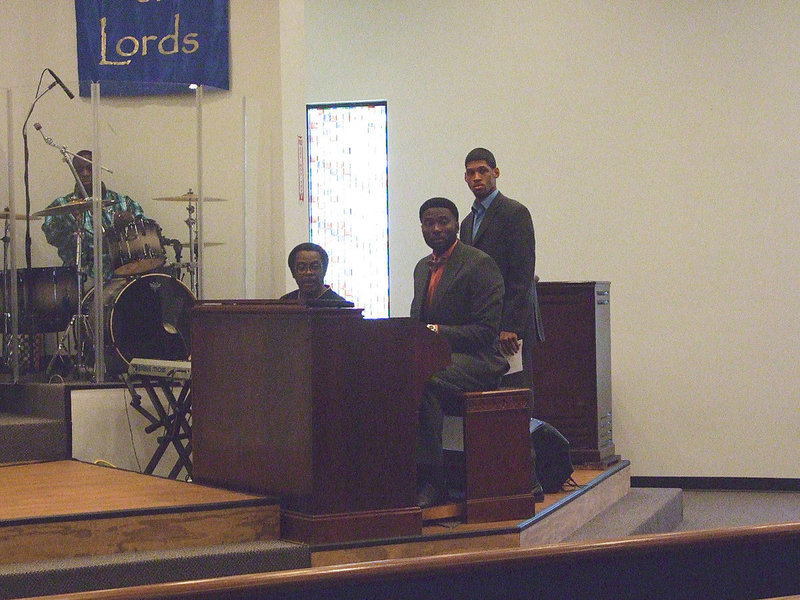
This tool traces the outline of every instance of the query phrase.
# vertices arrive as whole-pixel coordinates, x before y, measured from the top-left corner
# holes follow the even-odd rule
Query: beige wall
[[[426,197],[445,194],[465,212],[471,202],[462,178],[464,154],[476,144],[495,150],[501,170],[499,187],[531,208],[537,232],[537,270],[543,280],[610,280],[612,284],[612,348],[615,439],[618,452],[631,460],[635,476],[799,477],[800,389],[800,210],[798,200],[800,163],[797,50],[800,45],[800,6],[790,2],[594,2],[441,0],[437,2],[376,2],[369,0],[306,0],[308,102],[387,99],[389,120],[391,290],[393,315],[407,314],[414,261],[425,252],[415,211]]]

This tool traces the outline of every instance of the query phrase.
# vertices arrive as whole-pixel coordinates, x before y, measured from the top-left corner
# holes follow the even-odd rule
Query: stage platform
[[[280,540],[279,507],[274,498],[244,494],[71,460],[0,466],[0,489],[5,491],[0,511],[0,598],[40,595],[303,568],[332,566],[403,558],[432,557],[465,552],[545,546],[563,540],[615,504],[629,489],[629,464],[624,460],[606,470],[575,470],[576,489],[546,496],[533,518],[519,522],[468,524],[450,520],[427,521],[420,536],[313,546],[286,542]]]
[[[319,545],[311,547],[312,566],[323,566],[389,559],[444,555],[463,552],[543,546],[563,541],[626,496],[630,489],[630,464],[626,461],[621,461],[607,469],[577,469],[573,477],[578,486],[558,493],[545,495],[544,502],[536,504],[536,514],[527,520],[472,524],[450,519],[435,520],[437,513],[436,507],[423,511],[424,526],[422,536],[385,540],[372,540],[334,545]]]
[[[36,415],[60,422],[67,432],[56,459],[0,459],[0,598],[11,598],[303,569],[321,569],[399,559],[419,559],[486,551],[505,551],[543,547],[587,535],[586,528],[599,521],[606,524],[603,536],[626,535],[636,530],[608,534],[608,524],[625,521],[621,500],[630,496],[630,464],[623,460],[605,469],[577,467],[574,476],[577,485],[557,494],[548,494],[530,519],[472,524],[449,515],[458,514],[457,505],[423,511],[424,526],[420,535],[312,545],[281,539],[280,510],[277,498],[236,492],[187,482],[185,473],[177,480],[164,477],[177,456],[167,453],[153,476],[141,473],[142,460],[151,457],[159,433],[145,433],[147,421],[130,408],[131,393],[121,384],[100,385],[21,383],[0,385],[0,413],[15,417]],[[648,512],[669,512],[672,524],[681,517],[680,496],[645,500]],[[656,521],[637,533],[670,531],[670,525]],[[30,430],[24,432],[25,452],[31,454]],[[9,436],[0,436],[0,451]]]
[[[158,550],[167,550],[280,539],[280,508],[275,498],[240,493],[71,460],[0,466],[0,489],[4,490],[0,513],[0,564]],[[559,542],[623,497],[629,491],[629,465],[624,461],[606,470],[579,470],[575,472],[576,489],[546,495],[533,518],[523,521],[469,524],[449,519],[430,519],[436,510],[424,510],[425,525],[420,536],[308,546],[314,566],[390,558],[420,556],[492,548],[526,547]]]
[[[70,460],[0,467],[0,489],[3,497],[0,503],[0,564],[155,550],[168,550],[220,544],[279,539],[279,509],[274,499],[232,492]]]

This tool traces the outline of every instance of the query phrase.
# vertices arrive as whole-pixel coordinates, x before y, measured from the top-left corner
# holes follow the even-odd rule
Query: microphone
[[[56,84],[60,86],[69,98],[70,99],[74,99],[74,95],[67,87],[63,82],[53,70],[49,68],[45,69],[48,71],[55,81]]]

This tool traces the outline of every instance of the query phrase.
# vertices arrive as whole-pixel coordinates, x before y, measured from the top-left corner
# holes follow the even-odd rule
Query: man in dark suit
[[[465,158],[465,180],[475,197],[471,212],[461,223],[460,232],[461,241],[482,250],[494,259],[501,271],[505,287],[505,296],[500,330],[500,343],[502,351],[507,355],[517,352],[522,339],[522,357],[523,371],[506,376],[502,384],[507,387],[527,387],[532,389],[532,352],[535,345],[544,340],[544,335],[535,287],[535,240],[533,223],[530,212],[524,205],[503,195],[496,187],[496,179],[501,175],[492,152],[483,148],[474,148]]]
[[[418,457],[419,478],[418,503],[424,508],[442,501],[445,496],[442,446],[443,402],[447,397],[466,391],[496,389],[509,365],[497,348],[504,290],[502,276],[494,261],[486,253],[457,241],[458,211],[453,202],[445,198],[431,198],[421,205],[419,213],[423,237],[433,253],[419,261],[414,270],[414,294],[410,316],[427,324],[430,329],[447,340],[451,347],[451,364],[434,375],[426,386],[420,410]]]
[[[475,197],[471,212],[461,223],[460,238],[463,242],[482,250],[492,257],[501,271],[505,287],[505,293],[499,340],[502,352],[507,356],[517,353],[522,340],[522,370],[503,376],[502,385],[506,387],[524,387],[533,390],[532,355],[535,344],[545,341],[535,284],[535,238],[533,224],[529,210],[522,204],[503,195],[496,187],[496,180],[500,175],[494,155],[486,148],[475,148],[465,157],[465,180]],[[531,475],[536,502],[543,501],[544,493],[534,470]],[[532,391],[531,408],[534,404]]]

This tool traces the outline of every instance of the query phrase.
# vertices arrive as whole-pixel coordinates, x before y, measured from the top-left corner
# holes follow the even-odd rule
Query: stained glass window
[[[364,316],[374,318],[387,317],[389,313],[387,107],[385,102],[307,105],[308,167],[310,240],[326,249],[330,261],[325,281],[339,294],[364,309]]]

